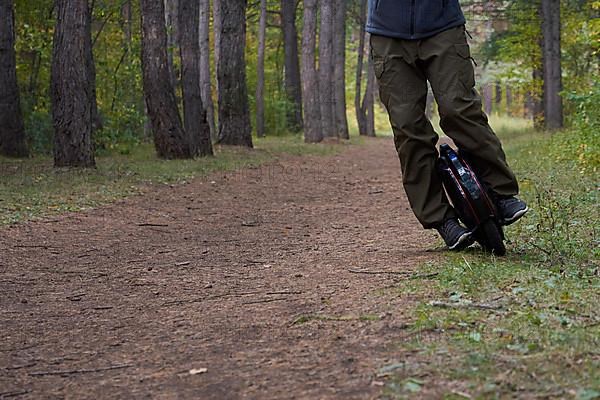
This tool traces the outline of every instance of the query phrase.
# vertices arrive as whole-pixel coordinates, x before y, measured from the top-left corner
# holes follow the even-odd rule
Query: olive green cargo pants
[[[436,166],[438,155],[436,147],[438,136],[425,115],[427,92],[427,80],[431,84],[440,114],[440,125],[446,135],[453,139],[456,145],[470,154],[472,166],[486,185],[499,195],[517,195],[518,184],[514,175],[508,165],[500,142],[488,123],[488,119],[482,109],[481,99],[474,87],[475,83],[474,70],[464,27],[460,26],[422,40],[407,40],[371,35],[371,49],[381,100],[387,109],[394,134],[395,145],[400,159],[404,187],[414,213],[425,228],[433,228],[448,218],[456,216],[447,199]]]

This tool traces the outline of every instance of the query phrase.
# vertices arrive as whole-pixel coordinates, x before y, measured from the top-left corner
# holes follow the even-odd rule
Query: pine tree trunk
[[[301,63],[302,83],[302,96],[304,116],[304,137],[306,142],[315,143],[322,141],[323,135],[321,125],[320,108],[318,99],[320,95],[319,90],[319,83],[316,65],[316,40],[318,4],[316,0],[304,0],[304,8],[303,15],[304,23],[302,31],[302,59]]]
[[[487,115],[490,115],[492,112],[492,106],[493,102],[492,95],[492,86],[489,84],[484,84],[483,89],[484,110]]]
[[[551,129],[559,129],[563,127],[563,106],[560,94],[562,90],[561,46],[561,33],[560,0],[542,0],[541,12],[542,22],[543,46],[542,45],[544,81],[544,119],[546,128]]]
[[[365,111],[367,117],[366,120],[366,135],[370,137],[375,137],[376,135],[375,129],[374,108],[375,95],[376,91],[375,88],[376,84],[373,59],[369,56],[368,68],[367,77],[367,84],[364,97],[362,106]]]
[[[333,0],[322,0],[320,4],[321,18],[320,22],[319,43],[319,94],[321,114],[321,123],[324,137],[337,137],[337,132],[335,128],[335,109],[333,105],[334,98],[333,81],[334,72],[333,57],[333,37],[334,7]]]
[[[495,107],[497,111],[497,112],[501,109],[502,101],[502,86],[500,82],[495,82]]]
[[[210,42],[209,38],[210,26],[210,0],[200,0],[200,16],[199,20],[200,30],[200,79],[202,99],[203,104],[206,110],[207,119],[210,129],[211,137],[216,140],[217,133],[215,124],[214,107],[212,96],[211,69],[210,62]]]
[[[220,4],[222,0],[212,0],[213,4],[213,25],[214,47],[214,67],[216,72],[220,57],[221,29],[221,8]],[[219,81],[218,83],[219,77],[217,73],[215,73],[215,77],[216,85],[215,87],[218,100]],[[218,119],[218,109],[215,115]],[[218,137],[218,132],[219,128],[217,128],[217,139]],[[218,126],[218,120],[217,123]]]
[[[281,0],[282,25],[284,41],[284,83],[286,94],[291,106],[287,114],[287,124],[289,129],[293,132],[297,132],[301,130],[303,126],[302,113],[302,92],[300,76],[300,72],[298,48],[298,38],[296,26],[296,0]]]
[[[167,36],[165,22],[164,5],[162,1],[150,0],[141,0],[142,28],[142,62],[144,93],[147,108],[151,123],[156,151],[159,157],[170,159],[177,158],[189,158],[193,157],[192,147],[183,127],[178,109],[168,61],[167,48]]]
[[[127,49],[129,49],[131,45],[133,36],[132,25],[132,0],[127,0],[122,4],[121,8],[122,28],[123,26],[124,39]]]
[[[349,134],[346,110],[345,58],[346,40],[346,36],[345,32],[346,26],[346,0],[335,0],[334,31],[333,41],[334,63],[334,95],[335,127],[337,136],[344,139],[349,139]]]
[[[219,55],[217,65],[218,87],[219,144],[238,145],[252,147],[251,125],[250,120],[245,69],[246,22],[245,22],[246,0],[220,0],[219,5],[220,24]]]
[[[543,90],[540,94],[538,84],[543,81],[543,70],[540,68],[534,68],[533,73],[533,78],[534,84],[536,88],[532,95],[532,109],[534,128],[537,130],[542,130],[545,124],[544,121],[544,109]]]
[[[206,119],[206,113],[202,101],[200,82],[200,72],[199,9],[200,3],[196,0],[179,0],[179,36],[181,60],[183,104],[184,108],[184,121],[185,131],[190,142],[192,155],[208,156],[213,154],[210,129]]]
[[[505,90],[506,104],[506,113],[509,117],[510,116],[512,115],[512,91],[511,87],[507,85]]]
[[[21,109],[19,89],[17,84],[16,67],[16,62],[14,42],[15,37],[13,0],[2,0],[0,3],[0,154],[12,157],[26,157],[28,154],[24,126]]]
[[[57,15],[54,35],[51,74],[51,96],[53,123],[55,132],[54,141],[54,166],[59,167],[67,166],[78,167],[95,167],[94,148],[92,139],[93,119],[93,103],[92,72],[89,68],[89,56],[91,40],[88,36],[91,31],[88,25],[90,21],[88,4],[87,0],[56,0]]]
[[[265,50],[266,28],[267,9],[266,0],[260,0],[260,16],[259,21],[258,44],[257,69],[257,81],[255,103],[256,101],[256,132],[258,137],[265,137],[265,114],[264,97],[265,75]]]
[[[364,67],[365,45],[366,34],[365,29],[365,25],[367,6],[366,0],[361,0],[360,7],[360,14],[358,23],[359,27],[359,42],[357,50],[357,60],[355,95],[354,103],[359,135],[367,135],[367,115],[361,105],[362,95],[362,79]]]
[[[165,21],[167,36],[167,46],[168,62],[170,73],[170,77],[173,87],[176,88],[178,83],[177,78],[178,75],[176,69],[174,61],[174,52],[177,46],[178,42],[178,0],[164,0],[164,7]]]
[[[94,132],[103,128],[103,124],[98,110],[96,88],[96,72],[93,54],[92,32],[93,10],[90,5],[88,16],[89,20],[86,26],[88,30],[85,36],[88,42],[86,45],[86,61],[88,70],[90,74],[90,85],[92,100],[92,136]]]

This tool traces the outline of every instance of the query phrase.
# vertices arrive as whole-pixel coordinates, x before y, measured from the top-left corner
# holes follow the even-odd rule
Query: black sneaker
[[[519,219],[529,211],[527,204],[523,201],[513,196],[508,197],[500,198],[497,201],[497,205],[501,220],[502,225],[509,225],[515,222]]]
[[[459,224],[456,218],[450,218],[443,222],[440,226],[436,228],[440,235],[444,240],[450,251],[451,250],[461,250],[471,245],[474,241],[469,231]]]

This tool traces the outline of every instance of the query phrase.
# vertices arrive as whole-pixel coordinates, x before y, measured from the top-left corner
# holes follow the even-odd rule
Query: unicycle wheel
[[[474,234],[475,239],[482,247],[485,251],[490,252],[501,257],[506,254],[506,248],[503,241],[504,237],[502,228],[491,219],[482,223],[478,228]]]

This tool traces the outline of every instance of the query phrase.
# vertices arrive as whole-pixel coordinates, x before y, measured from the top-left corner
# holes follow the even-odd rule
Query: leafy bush
[[[600,136],[598,133],[600,130],[600,109],[597,104],[600,104],[600,82],[596,82],[592,89],[587,93],[571,93],[567,95],[567,99],[575,105],[576,112],[572,118],[572,122],[573,128],[566,134],[557,135],[555,139],[552,147],[556,160],[561,162],[571,160],[577,164],[581,173],[590,172],[597,172],[600,166]]]
[[[45,110],[35,111],[25,114],[24,120],[29,150],[33,154],[51,154],[53,147],[53,129],[52,120],[49,112]]]
[[[139,144],[143,139],[143,126],[145,119],[144,115],[134,106],[129,107],[121,107],[118,111],[111,114],[111,118],[106,120],[104,128],[95,133],[94,139],[97,153],[103,153],[117,150],[121,154],[129,154],[135,146]]]

